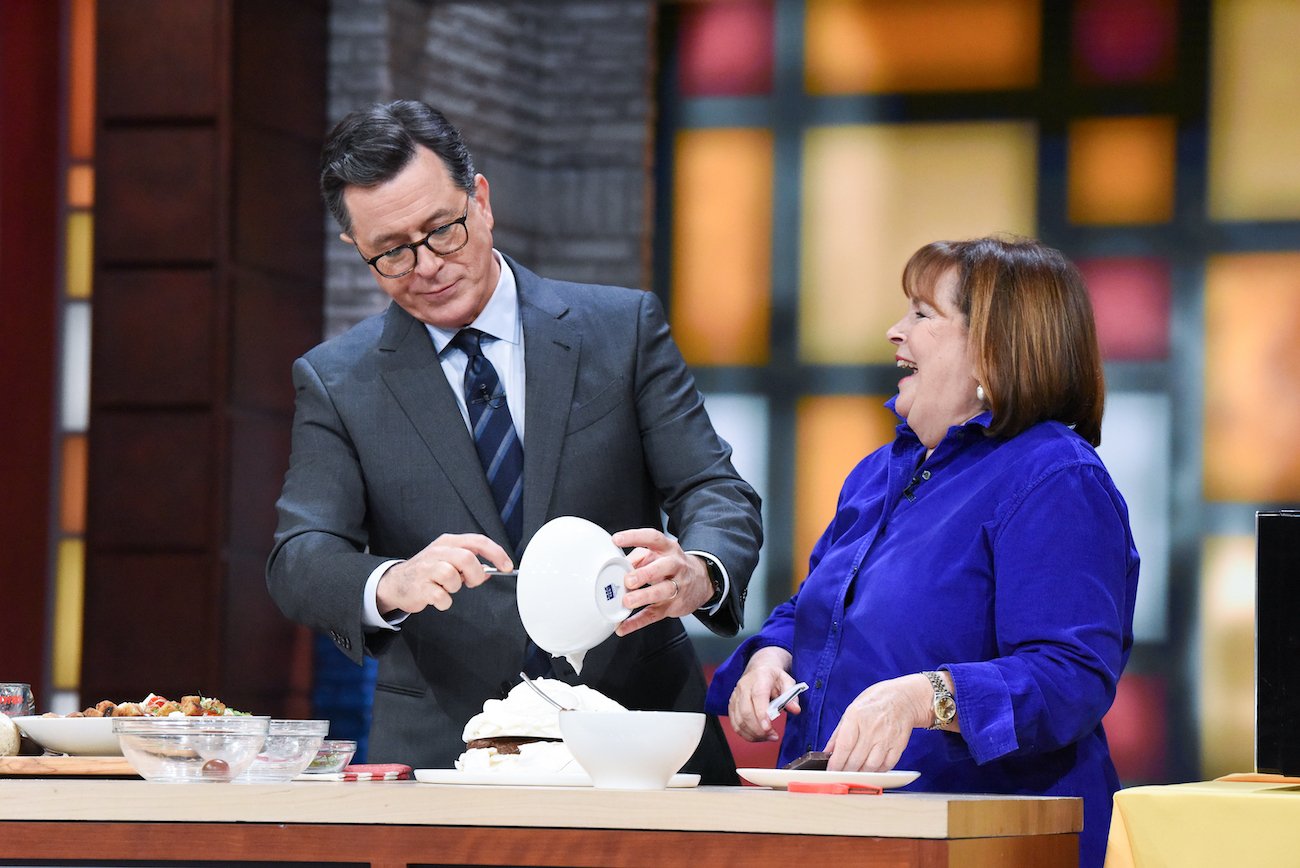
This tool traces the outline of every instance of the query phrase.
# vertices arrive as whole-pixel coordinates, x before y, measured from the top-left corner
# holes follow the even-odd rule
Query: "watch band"
[[[725,585],[720,566],[711,558],[703,555],[699,555],[705,564],[708,577],[713,589],[712,596],[699,608],[704,609],[710,609],[722,601]]]
[[[934,692],[932,708],[933,720],[928,728],[932,730],[941,728],[955,719],[957,710],[954,696],[949,690],[941,675],[935,671],[927,671],[922,673],[930,682]]]

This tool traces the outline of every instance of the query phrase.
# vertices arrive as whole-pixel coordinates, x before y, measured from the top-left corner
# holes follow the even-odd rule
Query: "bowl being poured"
[[[541,527],[529,542],[519,565],[516,593],[520,616],[527,633],[538,646],[554,656],[566,656],[580,664],[581,655],[605,640],[632,612],[623,606],[624,578],[632,569],[631,563],[603,528],[582,518],[563,516],[551,520]]]

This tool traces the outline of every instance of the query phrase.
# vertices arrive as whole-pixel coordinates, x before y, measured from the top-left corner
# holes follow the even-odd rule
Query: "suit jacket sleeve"
[[[642,294],[639,312],[637,367],[634,386],[642,428],[643,448],[651,478],[660,495],[670,532],[678,537],[683,549],[710,552],[726,566],[731,580],[728,597],[712,616],[700,610],[696,616],[716,634],[734,636],[742,626],[744,601],[762,541],[759,496],[737,473],[731,462],[732,448],[716,434],[691,374],[670,334],[661,304],[653,293]]]
[[[316,368],[304,357],[292,366],[296,397],[290,465],[277,507],[279,522],[267,569],[268,590],[288,618],[330,635],[343,652],[359,663],[364,654],[361,606],[364,583],[372,570],[386,559],[366,552],[368,541],[364,520],[366,500],[360,465],[352,441]],[[376,641],[392,638],[382,634]]]

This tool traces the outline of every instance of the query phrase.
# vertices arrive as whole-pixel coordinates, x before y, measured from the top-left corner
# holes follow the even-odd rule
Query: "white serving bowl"
[[[130,717],[111,718],[113,730],[117,735],[124,756],[141,776],[151,781],[197,783],[233,781],[252,764],[267,738],[271,718],[239,715],[218,716]]]
[[[564,742],[597,788],[618,789],[663,789],[694,752],[701,738],[706,718],[701,713],[654,711],[564,711],[559,714],[560,728]]]
[[[278,782],[289,781],[301,774],[316,757],[330,726],[330,720],[290,720],[272,719],[269,724],[268,735],[262,748],[257,754],[253,762],[238,778],[238,782]]]
[[[48,752],[78,756],[121,756],[122,752],[111,724],[112,718],[94,717],[19,716],[12,718],[13,722],[32,740]]]
[[[522,622],[528,634],[539,647],[555,656],[584,653],[604,641],[631,612],[621,604],[625,589],[623,579],[633,567],[607,531],[592,522],[574,516],[561,516],[546,522],[531,538],[520,561],[516,590],[517,602]]]

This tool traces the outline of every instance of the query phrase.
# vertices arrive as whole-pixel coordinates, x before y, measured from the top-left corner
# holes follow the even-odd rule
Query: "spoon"
[[[520,672],[520,676],[524,683],[526,684],[536,693],[548,703],[560,711],[569,711],[573,710],[561,704],[545,692],[524,673]]]

